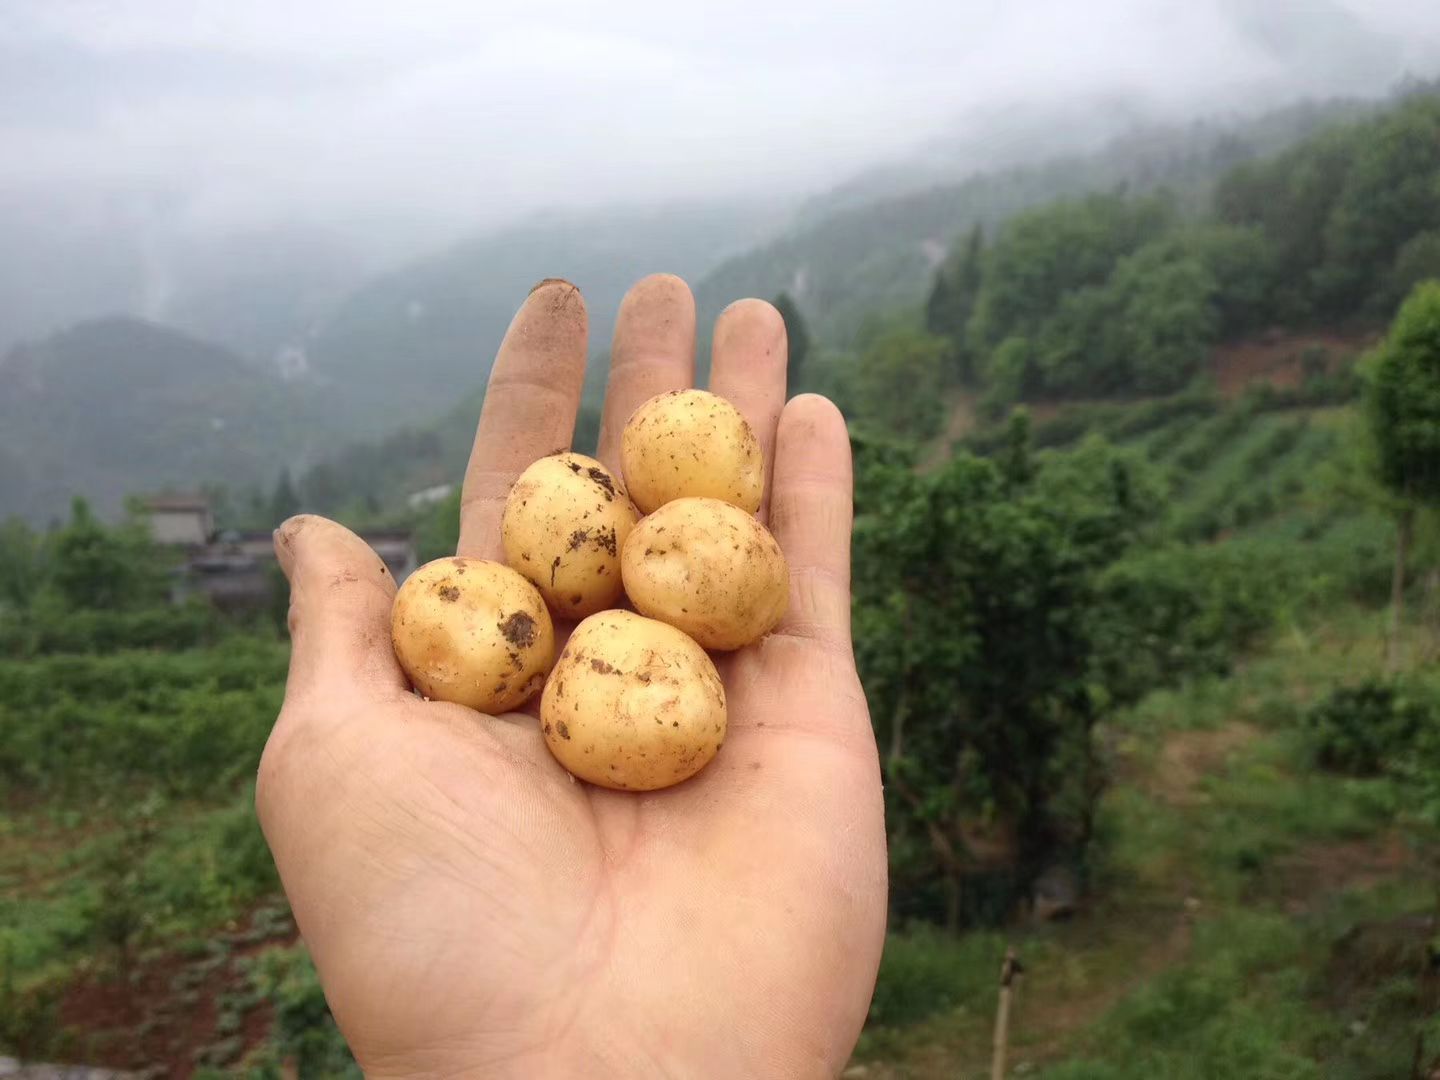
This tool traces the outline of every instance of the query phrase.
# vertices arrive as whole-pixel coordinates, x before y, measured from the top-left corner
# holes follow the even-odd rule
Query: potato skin
[[[777,626],[788,605],[789,569],[781,549],[768,530],[753,517],[729,503],[707,498],[682,498],[667,503],[645,518],[630,534],[622,551],[622,572],[625,590],[637,611],[681,629],[706,649],[733,650],[753,642]]]
[[[427,698],[457,703],[492,714],[515,709],[538,690],[553,663],[555,648],[554,626],[540,594],[525,578],[502,564],[473,558],[454,557],[435,560],[417,569],[399,588],[392,610],[392,641],[398,661],[415,688]]]
[[[721,499],[753,514],[760,506],[764,482],[763,454],[755,434],[741,413],[728,401],[704,390],[676,390],[656,396],[635,409],[622,432],[622,469],[629,494],[641,511],[649,514],[668,502],[683,497],[707,497]]]
[[[539,459],[523,472],[510,491],[502,519],[502,537],[507,564],[534,584],[556,616],[577,619],[615,605],[621,594],[619,550],[639,516],[623,488],[599,461],[583,455],[566,452]]]
[[[723,743],[727,728],[725,691],[715,666],[698,644],[671,626],[619,609],[594,614],[578,625],[561,654],[541,699],[541,724],[546,743],[556,760],[576,777],[607,788],[646,792],[680,783],[707,765]]]

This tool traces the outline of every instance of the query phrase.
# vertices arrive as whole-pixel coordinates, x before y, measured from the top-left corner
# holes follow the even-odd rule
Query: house
[[[214,531],[214,523],[208,500],[202,495],[163,495],[149,498],[143,501],[153,539],[160,544],[198,547],[207,543]]]
[[[215,534],[209,503],[201,496],[164,496],[145,500],[152,536],[157,542],[182,548],[185,554],[176,569],[172,597],[177,603],[192,595],[203,595],[221,609],[241,613],[262,610],[274,603],[277,590],[283,586],[270,531],[244,531],[228,530]],[[398,584],[417,568],[418,558],[413,536],[408,530],[370,530],[359,534],[382,559]]]

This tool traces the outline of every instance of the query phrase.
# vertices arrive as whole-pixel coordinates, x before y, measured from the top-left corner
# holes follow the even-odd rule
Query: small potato
[[[507,563],[536,586],[555,615],[577,619],[615,605],[621,593],[619,550],[639,516],[627,495],[603,464],[587,456],[566,452],[542,458],[525,470],[513,486],[502,517],[502,537]]]
[[[548,680],[541,702],[541,725],[548,747],[559,763],[576,777],[607,788],[647,791],[677,784],[695,774],[711,760],[724,741],[727,722],[724,688],[715,666],[700,646],[676,628],[620,609],[591,615],[576,627]]]
[[[668,502],[683,497],[707,497],[719,499],[753,513],[760,507],[764,480],[763,454],[752,429],[740,412],[726,400],[703,390],[676,390],[654,397],[635,409],[622,434],[622,469],[629,494],[641,511],[649,514]]]
[[[537,590],[519,574],[500,563],[461,557],[435,559],[412,573],[398,590],[392,611],[392,641],[397,659],[414,686],[427,698],[459,703],[491,714],[515,709],[539,689],[554,660],[555,642],[552,620]]]
[[[622,551],[622,572],[625,590],[637,611],[683,630],[705,648],[730,651],[755,641],[777,625],[788,606],[789,570],[781,549],[768,530],[751,515],[724,501],[706,498],[684,498],[669,502],[642,520],[630,534]]]

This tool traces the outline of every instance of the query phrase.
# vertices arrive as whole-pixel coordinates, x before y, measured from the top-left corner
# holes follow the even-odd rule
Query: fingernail
[[[289,581],[292,572],[294,557],[292,546],[294,536],[286,531],[286,524],[283,525],[272,532],[272,541],[277,561],[286,577]]]

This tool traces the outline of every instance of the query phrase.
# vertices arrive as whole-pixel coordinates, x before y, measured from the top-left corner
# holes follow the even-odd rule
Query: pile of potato
[[[562,452],[537,461],[520,476],[509,494],[501,525],[506,564],[460,557],[435,560],[413,573],[397,593],[391,621],[395,654],[415,688],[427,698],[456,702],[489,713],[516,709],[542,687],[540,726],[552,755],[575,777],[612,789],[651,790],[679,783],[702,769],[722,746],[726,731],[726,693],[707,650],[732,651],[757,640],[778,625],[788,603],[789,571],[778,543],[755,517],[765,484],[762,451],[747,421],[728,401],[702,390],[684,390],[658,395],[635,410],[622,433],[623,486],[600,462],[579,454]],[[556,661],[554,618],[580,620]],[[626,596],[635,611],[619,608]]]

